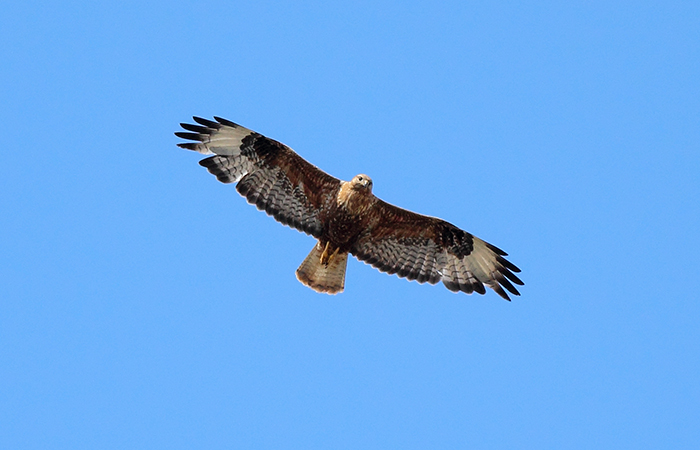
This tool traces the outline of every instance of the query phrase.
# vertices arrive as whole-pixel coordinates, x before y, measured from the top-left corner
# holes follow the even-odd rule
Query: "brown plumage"
[[[179,137],[192,141],[178,144],[182,148],[213,155],[199,162],[223,183],[237,182],[236,188],[241,195],[280,222],[315,237],[319,240],[296,272],[299,281],[317,291],[333,294],[343,291],[348,253],[384,272],[435,285],[440,279],[450,291],[485,294],[485,284],[507,300],[511,300],[505,290],[515,295],[521,295],[512,284],[524,284],[514,273],[521,270],[504,258],[507,254],[498,248],[443,220],[414,213],[384,202],[372,194],[372,180],[366,175],[357,175],[348,183],[333,177],[309,163],[285,145],[224,119],[215,117],[215,121],[194,117],[198,125],[180,124],[187,132],[174,133]]]

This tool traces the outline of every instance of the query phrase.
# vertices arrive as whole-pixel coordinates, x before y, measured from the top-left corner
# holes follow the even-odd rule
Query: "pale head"
[[[372,179],[368,176],[364,174],[359,174],[354,177],[350,182],[353,188],[357,190],[361,189],[365,189],[371,193],[373,184]]]

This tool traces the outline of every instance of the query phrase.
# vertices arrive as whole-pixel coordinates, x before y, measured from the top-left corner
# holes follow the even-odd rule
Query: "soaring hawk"
[[[236,190],[251,203],[284,224],[315,237],[318,241],[295,273],[299,281],[318,292],[335,294],[343,291],[348,253],[384,272],[424,283],[436,284],[440,280],[450,291],[485,294],[485,284],[506,300],[511,300],[505,290],[515,295],[520,295],[513,284],[524,285],[515,274],[521,270],[504,258],[507,254],[498,248],[443,220],[414,213],[387,203],[372,194],[373,181],[367,175],[361,174],[346,182],[333,177],[309,163],[287,146],[225,119],[214,117],[215,121],[193,117],[198,125],[181,123],[186,132],[174,133],[179,137],[193,142],[178,143],[180,147],[211,156],[199,162],[222,183],[237,183]]]

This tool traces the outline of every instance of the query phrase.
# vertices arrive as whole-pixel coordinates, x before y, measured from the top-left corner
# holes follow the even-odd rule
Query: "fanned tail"
[[[299,267],[296,272],[297,279],[303,284],[318,292],[333,294],[343,292],[348,254],[337,252],[330,252],[328,246],[323,247],[319,241],[311,251]]]

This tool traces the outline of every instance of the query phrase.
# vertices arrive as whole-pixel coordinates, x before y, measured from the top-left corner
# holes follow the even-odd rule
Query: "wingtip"
[[[241,127],[240,125],[229,120],[222,118],[218,116],[214,116],[214,118],[219,124],[236,128]]]
[[[221,127],[222,126],[218,123],[201,117],[195,116],[193,116],[193,120],[197,123],[206,127],[213,129],[220,129]]]
[[[501,292],[499,292],[497,291],[500,297],[509,302],[512,302],[512,300],[507,292],[501,290]],[[520,293],[516,291],[517,292],[511,292],[511,295],[520,296]]]

